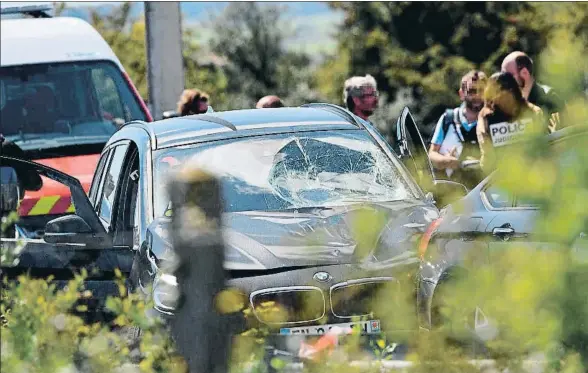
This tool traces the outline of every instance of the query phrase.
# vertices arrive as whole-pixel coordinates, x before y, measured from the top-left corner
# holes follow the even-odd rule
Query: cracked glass
[[[417,198],[401,172],[396,161],[391,159],[374,141],[366,131],[352,130],[348,131],[322,131],[291,134],[270,135],[226,140],[186,147],[161,150],[154,154],[155,216],[171,216],[171,208],[165,187],[171,175],[182,166],[201,168],[219,177],[221,181],[224,208],[226,212],[247,211],[275,211],[305,208],[337,206],[361,202],[383,202]]]

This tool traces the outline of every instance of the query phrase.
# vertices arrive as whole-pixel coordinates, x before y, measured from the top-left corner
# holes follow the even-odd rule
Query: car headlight
[[[177,280],[175,276],[163,273],[159,273],[155,278],[153,286],[153,300],[155,309],[166,314],[171,314],[177,307],[179,303],[179,299],[180,295]]]
[[[159,311],[166,314],[170,314],[177,309],[179,302],[180,296],[177,279],[175,276],[160,271],[156,276],[153,283],[153,295],[154,307]],[[240,270],[249,269],[267,269],[261,263],[249,254],[233,245],[227,244],[225,251],[225,269],[230,270],[236,269]]]
[[[379,261],[397,260],[411,256],[412,256],[417,245],[417,242],[421,235],[418,227],[408,226],[395,224],[390,226],[385,227],[381,235],[377,246],[372,255]]]

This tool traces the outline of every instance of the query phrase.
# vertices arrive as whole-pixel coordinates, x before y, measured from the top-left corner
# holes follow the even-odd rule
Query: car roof
[[[0,35],[1,44],[0,63],[1,67],[46,63],[103,60],[108,60],[117,64],[120,69],[124,71],[122,65],[108,44],[92,26],[82,19],[70,17],[57,17],[53,18],[29,18],[3,19],[0,23],[1,30]]]
[[[231,138],[280,133],[322,130],[355,130],[364,129],[356,118],[342,108],[329,111],[329,107],[322,108],[302,107],[285,107],[279,108],[249,109],[217,112],[166,119],[149,123],[139,122],[134,122],[122,128],[133,126],[140,126],[145,128],[150,134],[153,150],[157,149],[180,146],[202,142]],[[110,142],[121,140],[114,138]]]

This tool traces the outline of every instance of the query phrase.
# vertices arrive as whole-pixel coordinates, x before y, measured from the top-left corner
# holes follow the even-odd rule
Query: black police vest
[[[519,117],[514,119],[506,116],[505,114],[498,110],[486,117],[487,125],[488,126],[487,130],[493,145],[495,148],[502,147],[508,147],[517,142],[524,133],[527,126],[541,125],[531,110],[523,109],[525,110]],[[545,129],[546,134],[550,132]]]

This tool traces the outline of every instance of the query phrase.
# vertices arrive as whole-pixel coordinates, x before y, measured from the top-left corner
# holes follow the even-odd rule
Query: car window
[[[154,180],[155,212],[158,217],[169,211],[169,198],[165,189],[169,173],[184,163],[201,167],[220,177],[223,188],[223,202],[226,211],[275,211],[311,207],[323,207],[363,202],[383,202],[418,198],[401,171],[399,162],[389,157],[375,141],[367,131],[353,130],[349,131],[326,131],[293,133],[227,140],[179,149],[164,149],[155,156]]]
[[[517,196],[516,200],[514,204],[515,207],[524,208],[536,208],[538,207],[537,203],[533,200],[525,197]]]
[[[133,201],[132,212],[133,216],[132,223],[133,234],[132,241],[132,249],[137,250],[140,245],[140,233],[139,229],[140,213],[140,203],[141,193],[138,187]]]
[[[103,173],[111,152],[109,151],[103,154],[100,159],[96,169],[88,195],[89,195],[89,199],[93,206],[95,206],[98,189],[101,179]]]
[[[116,212],[116,217],[115,222],[111,225],[114,232],[114,243],[119,245],[130,246],[133,244],[133,236],[135,225],[135,211],[137,199],[137,195],[139,188],[139,157],[134,143],[124,160],[123,170],[115,193],[117,195]]]
[[[121,122],[147,119],[139,101],[135,96],[126,81],[122,71],[113,63],[105,61],[87,61],[89,62],[55,63],[4,67],[0,67],[0,80],[2,84],[2,106],[0,112],[3,135],[9,140],[13,141],[22,147],[52,147],[56,148],[73,143],[77,145],[96,144],[105,144]],[[80,147],[81,151],[89,147]]]
[[[498,187],[496,184],[492,184],[483,191],[483,192],[487,199],[490,205],[494,208],[507,208],[512,207],[513,203],[513,195],[503,188]]]
[[[119,177],[123,167],[123,162],[127,148],[125,144],[114,148],[113,156],[108,169],[104,177],[103,185],[99,205],[99,216],[105,223],[110,224],[112,218],[113,208]]]

